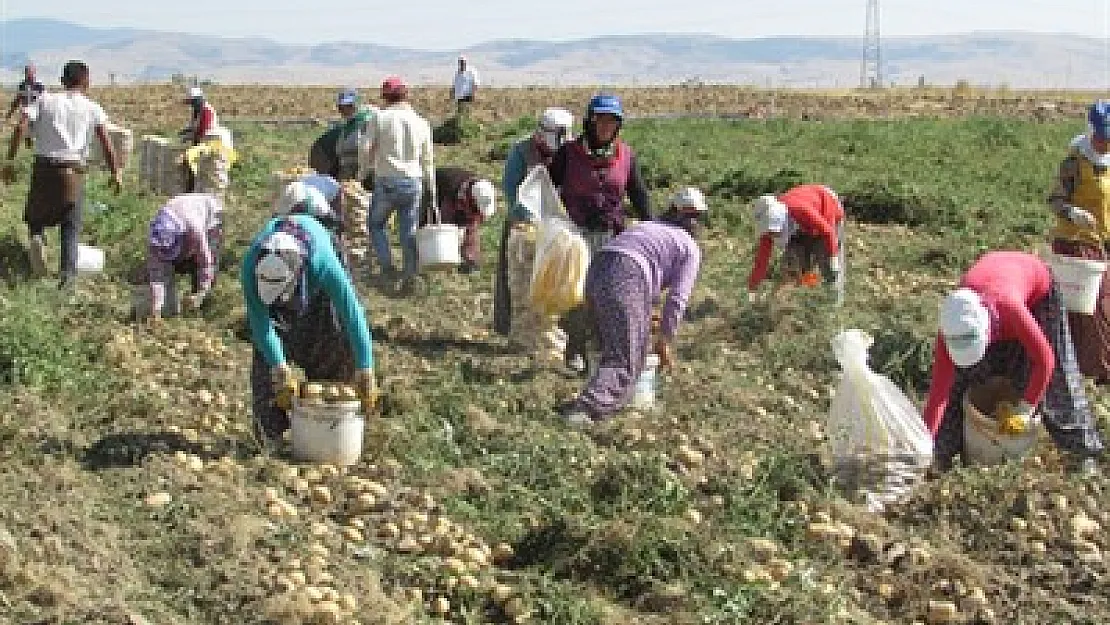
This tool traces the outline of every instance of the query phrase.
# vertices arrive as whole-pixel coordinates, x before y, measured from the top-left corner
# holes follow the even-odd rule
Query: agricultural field
[[[19,183],[0,189],[0,568],[0,623],[220,623],[546,623],[571,625],[783,623],[1110,623],[1110,479],[1067,475],[1048,443],[1021,464],[987,469],[961,468],[929,479],[906,501],[877,516],[850,502],[829,476],[822,451],[825,415],[839,376],[828,340],[841,328],[862,328],[875,336],[870,362],[920,402],[927,387],[938,301],[972,259],[988,248],[1041,249],[1051,220],[1043,201],[1068,140],[1082,130],[1085,95],[946,93],[811,94],[696,88],[628,91],[626,107],[645,118],[628,121],[623,136],[636,149],[657,207],[676,186],[695,184],[708,193],[713,220],[703,242],[706,259],[679,338],[677,369],[663,378],[657,410],[626,413],[588,433],[567,429],[554,410],[582,384],[553,368],[535,368],[491,332],[492,275],[503,210],[484,230],[481,274],[429,276],[423,293],[408,299],[387,298],[368,287],[366,266],[357,266],[384,392],[383,416],[368,423],[363,461],[344,471],[260,455],[249,431],[249,344],[245,340],[237,274],[244,246],[267,216],[271,172],[304,163],[318,125],[259,123],[258,118],[330,118],[332,90],[215,87],[210,96],[234,130],[241,159],[234,171],[225,225],[228,242],[214,296],[200,316],[172,319],[156,330],[130,323],[128,273],[142,260],[147,222],[160,203],[129,170],[123,195],[113,196],[102,173],[91,176],[83,242],[106,249],[107,269],[64,296],[52,280],[30,281],[21,213],[31,157],[21,152]],[[840,190],[848,209],[847,304],[834,312],[805,291],[768,304],[749,304],[743,292],[756,241],[746,205],[754,196],[812,180]],[[521,90],[479,102],[473,135],[459,145],[437,146],[438,163],[469,165],[497,180],[509,141],[527,133],[544,104],[562,102],[579,111],[589,92]],[[173,136],[186,120],[175,86],[97,91],[109,114],[135,131]],[[439,121],[449,110],[445,91],[418,91],[417,106]],[[765,119],[681,117],[690,114],[738,115],[775,102]],[[1110,397],[1090,389],[1105,433]]]

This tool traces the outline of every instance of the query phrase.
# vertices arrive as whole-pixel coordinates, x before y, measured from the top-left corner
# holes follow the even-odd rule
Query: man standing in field
[[[477,74],[472,68],[468,67],[468,60],[463,56],[458,57],[458,70],[455,75],[453,83],[453,99],[455,102],[458,116],[462,116],[469,112],[469,104],[473,102],[479,83]]]
[[[18,84],[16,95],[13,99],[6,117],[6,120],[11,118],[13,114],[22,107],[27,107],[33,104],[45,91],[45,86],[36,79],[36,68],[34,64],[27,64],[24,69],[24,79]],[[28,149],[32,146],[32,138],[28,135],[26,138]]]
[[[395,277],[386,223],[395,211],[398,215],[398,229],[403,254],[402,291],[408,292],[413,288],[418,267],[416,232],[421,205],[432,207],[435,202],[435,177],[430,124],[407,103],[407,86],[399,76],[391,76],[382,81],[381,96],[386,105],[378,114],[374,115],[368,129],[374,173],[374,191],[372,195],[368,228],[383,280],[389,280]]]
[[[60,287],[72,287],[76,278],[77,254],[84,198],[84,181],[89,144],[94,132],[100,144],[112,174],[114,188],[118,194],[122,183],[122,174],[106,128],[107,117],[101,106],[85,96],[90,85],[89,67],[81,61],[70,61],[64,67],[61,79],[64,92],[43,94],[32,105],[25,107],[19,124],[13,133],[3,173],[4,181],[13,182],[15,178],[14,160],[22,137],[32,121],[35,155],[24,215],[30,234],[30,257],[33,271],[38,276],[45,275],[44,231],[46,227],[59,226],[61,231]]]
[[[45,93],[45,86],[36,79],[36,67],[32,64],[27,64],[24,69],[24,79],[18,84],[16,95],[11,103],[6,119],[10,119],[15,112],[21,107],[26,107],[35,103],[41,95]]]

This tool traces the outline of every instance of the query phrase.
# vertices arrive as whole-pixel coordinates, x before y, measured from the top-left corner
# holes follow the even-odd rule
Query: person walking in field
[[[5,119],[10,119],[19,109],[28,107],[36,102],[40,96],[46,92],[45,85],[36,79],[37,71],[35,64],[27,64],[24,68],[24,77],[16,88],[16,95],[14,96]],[[29,132],[25,137],[27,147],[32,148],[33,140]]]
[[[343,118],[336,141],[337,178],[340,182],[347,180],[357,180],[361,182],[369,176],[370,168],[369,158],[370,148],[370,125],[377,109],[373,106],[362,106],[357,91],[353,89],[345,89],[337,96],[337,109]]]
[[[70,61],[64,66],[61,79],[64,90],[59,93],[45,93],[32,104],[24,108],[19,124],[13,132],[6,161],[1,172],[4,180],[10,183],[15,180],[14,160],[22,138],[32,121],[31,134],[34,139],[34,159],[24,215],[30,236],[30,258],[32,270],[39,277],[46,275],[45,228],[57,226],[61,230],[60,287],[71,288],[76,282],[78,249],[83,213],[86,164],[93,135],[99,141],[112,176],[112,184],[116,193],[122,189],[122,173],[106,129],[107,117],[102,107],[86,96],[91,81],[88,66],[81,61]]]
[[[432,206],[435,202],[435,174],[430,124],[407,103],[407,86],[399,76],[390,76],[382,82],[381,95],[386,106],[375,115],[369,127],[369,138],[374,174],[374,191],[372,195],[368,228],[383,279],[392,280],[396,275],[386,227],[389,219],[396,212],[403,259],[401,275],[401,292],[412,292],[418,269],[416,229],[420,219],[420,206]]]
[[[1110,245],[1110,103],[1101,99],[1088,108],[1088,132],[1073,139],[1066,155],[1058,168],[1057,179],[1048,201],[1056,217],[1056,223],[1050,234],[1053,252],[1068,257],[1103,260]],[[1069,322],[1077,353],[1079,367],[1083,374],[1102,386],[1110,383],[1110,271],[1103,275],[1094,315],[1069,313]]]
[[[254,350],[251,373],[252,401],[255,431],[263,445],[269,447],[279,441],[290,426],[290,412],[300,384],[292,365],[302,368],[307,379],[315,381],[353,382],[367,416],[373,414],[379,396],[373,369],[372,342],[369,327],[350,276],[334,246],[332,236],[316,218],[306,213],[314,210],[292,207],[291,214],[270,219],[246,250],[240,276]]]
[[[767,195],[759,197],[753,205],[757,230],[760,234],[759,245],[748,281],[748,301],[757,301],[759,286],[766,277],[775,246],[782,248],[782,279],[776,291],[792,283],[812,286],[818,283],[817,270],[834,287],[838,305],[843,301],[844,291],[843,258],[843,227],[845,212],[838,195],[827,186],[814,184],[798,185],[779,196]]]
[[[192,281],[192,293],[184,298],[185,310],[198,311],[215,284],[223,239],[222,217],[224,210],[223,200],[218,195],[203,193],[180,194],[171,199],[157,211],[150,225],[146,272],[146,277],[150,290],[152,320],[157,321],[161,319],[167,298],[167,290],[175,291],[175,274],[189,274]]]
[[[511,267],[509,255],[509,240],[514,228],[519,232],[540,219],[518,201],[518,190],[528,173],[535,167],[548,167],[560,147],[570,139],[574,120],[573,115],[565,109],[552,107],[544,110],[536,130],[528,137],[518,141],[510,148],[504,167],[502,178],[502,188],[507,208],[507,216],[501,233],[494,293],[494,330],[500,334],[509,337],[513,322],[513,310],[526,311],[528,307],[520,306],[524,301],[514,304],[509,282],[515,282],[519,285],[526,284],[531,275],[531,258],[534,253],[534,244],[525,262],[518,267]],[[527,278],[512,280],[510,274],[518,274],[527,273]],[[523,300],[527,297],[527,292],[516,295]]]
[[[1090,470],[1104,447],[1084,389],[1061,294],[1044,260],[1024,252],[998,251],[982,255],[959,281],[959,288],[947,295],[940,306],[940,329],[935,346],[931,385],[922,418],[935,439],[934,462],[945,470],[964,449],[964,420],[963,397],[967,389],[998,375],[1009,379],[1015,389],[1023,389],[1022,399],[1013,411],[1022,431],[1033,425],[1038,412],[1057,447],[1068,454],[1074,467]]]
[[[21,108],[27,107],[33,104],[46,92],[45,85],[41,82],[37,80],[37,70],[35,64],[27,64],[24,68],[24,77],[16,88],[16,93],[11,103],[5,119],[9,119]]]
[[[658,355],[661,367],[671,367],[673,363],[672,345],[698,275],[701,253],[695,238],[708,211],[703,194],[696,188],[689,187],[681,190],[671,198],[666,212],[657,220],[638,223],[608,241],[595,256],[587,272],[584,296],[600,342],[601,354],[597,370],[577,398],[564,408],[564,417],[571,426],[587,426],[612,416],[629,402],[650,349]],[[658,336],[652,345],[653,304],[665,290],[667,294],[660,319]]]
[[[639,220],[647,221],[651,219],[649,194],[632,148],[618,137],[625,116],[621,101],[616,95],[598,94],[589,101],[583,121],[583,133],[574,140],[561,146],[553,158],[549,169],[552,182],[556,185],[570,220],[578,227],[590,248],[591,255],[596,253],[611,237],[623,231],[626,219],[623,198],[628,197]],[[565,357],[570,368],[584,374],[588,368],[586,353],[590,330],[584,307],[579,307],[566,315],[562,324],[568,336]]]
[[[453,80],[452,94],[458,116],[463,116],[468,113],[470,104],[474,101],[479,85],[478,73],[469,65],[465,56],[459,56],[458,61],[458,68]]]
[[[480,226],[496,212],[496,188],[491,181],[480,176],[474,171],[460,167],[442,167],[436,169],[435,175],[436,185],[436,196],[439,201],[439,213],[440,223],[453,224],[463,230],[461,245],[462,263],[459,268],[459,273],[468,274],[478,271],[480,260]],[[421,225],[427,225],[430,221],[432,210],[428,209],[422,214]]]

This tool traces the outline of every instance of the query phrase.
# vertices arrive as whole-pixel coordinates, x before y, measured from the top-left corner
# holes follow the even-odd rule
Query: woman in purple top
[[[661,318],[659,335],[653,347],[663,367],[670,367],[672,361],[671,346],[698,274],[701,253],[694,236],[708,210],[703,195],[695,188],[684,188],[671,199],[667,212],[655,221],[639,223],[610,240],[592,259],[586,278],[585,299],[601,349],[599,366],[586,387],[562,412],[570,425],[583,426],[608,418],[625,406],[631,398],[635,383],[644,367],[652,331],[652,306],[664,289],[668,291]]]

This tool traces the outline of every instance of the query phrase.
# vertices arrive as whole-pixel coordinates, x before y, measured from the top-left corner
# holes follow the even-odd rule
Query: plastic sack
[[[569,220],[561,217],[546,217],[541,220],[538,230],[531,284],[529,290],[529,298],[534,310],[542,315],[560,315],[576,307],[583,301],[585,280],[590,258],[588,245]]]
[[[546,167],[542,165],[536,165],[530,170],[517,189],[517,202],[528,211],[528,221],[538,222],[542,219],[550,217],[567,217],[565,208],[551,180]]]
[[[870,370],[868,363],[868,351],[874,340],[861,330],[851,329],[839,333],[832,341],[833,350],[843,372],[843,376],[831,405],[827,424],[828,438],[831,455],[836,459],[866,456],[900,457],[923,465],[932,460],[933,440],[915,406],[897,386],[886,377]]]

